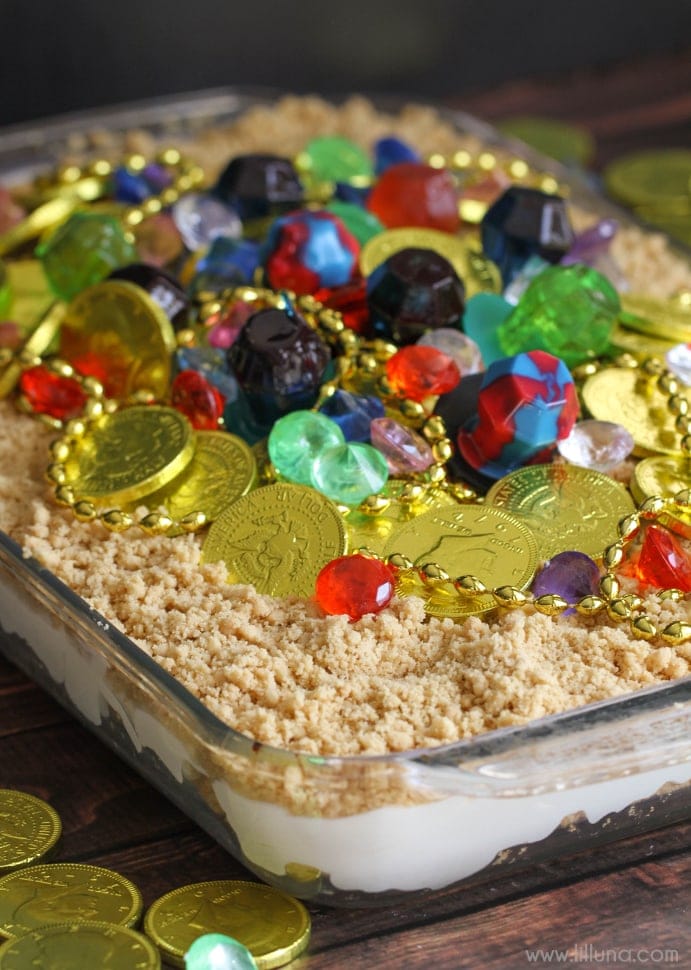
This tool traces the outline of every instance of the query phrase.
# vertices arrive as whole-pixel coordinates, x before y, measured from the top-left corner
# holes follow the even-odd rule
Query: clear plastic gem
[[[681,343],[672,348],[666,353],[665,358],[668,367],[679,380],[683,382],[685,386],[691,386],[691,343]]]
[[[475,341],[460,331],[452,328],[444,327],[426,332],[417,342],[418,345],[429,346],[436,348],[454,360],[462,377],[475,373],[479,373],[485,369],[480,349]]]
[[[202,193],[188,193],[180,198],[171,209],[174,221],[186,247],[193,252],[208,246],[214,239],[221,236],[232,239],[238,239],[242,233],[242,223],[236,212],[212,196]]]
[[[558,451],[565,459],[573,464],[607,473],[631,455],[634,445],[634,439],[625,427],[613,422],[590,420],[584,420],[575,424],[569,435],[557,443]]]

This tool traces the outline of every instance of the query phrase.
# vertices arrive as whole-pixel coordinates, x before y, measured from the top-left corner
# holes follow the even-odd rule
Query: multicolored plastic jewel
[[[315,598],[325,613],[338,615],[345,614],[353,621],[361,619],[365,615],[381,611],[390,603],[395,591],[395,578],[393,569],[380,560],[356,554],[334,559],[321,569],[316,581]]]
[[[490,365],[483,377],[477,403],[477,415],[458,433],[457,442],[461,456],[471,467],[488,477],[497,479],[528,462],[569,434],[577,417],[578,403],[575,386],[570,373],[563,361],[543,351],[537,350],[498,360]]]
[[[434,347],[417,344],[401,348],[387,360],[385,366],[386,376],[393,392],[401,397],[420,402],[433,395],[440,395],[451,391],[460,381],[460,373],[457,365],[451,357]]]
[[[387,228],[418,226],[432,228],[451,233],[456,232],[460,225],[457,188],[451,173],[447,170],[416,162],[404,162],[388,167],[375,184],[367,200],[367,208],[376,215]]]
[[[335,214],[324,210],[300,210],[278,219],[273,223],[262,249],[263,263],[268,284],[275,290],[287,289],[299,294],[312,294],[321,287],[338,287],[348,283],[358,275],[358,259],[360,244]]]

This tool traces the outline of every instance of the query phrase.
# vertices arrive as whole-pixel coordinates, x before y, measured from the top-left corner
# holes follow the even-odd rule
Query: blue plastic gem
[[[332,419],[341,429],[346,441],[370,442],[370,424],[373,419],[383,417],[385,412],[384,404],[379,397],[358,395],[339,389],[327,399],[320,409],[321,413]]]
[[[124,166],[120,166],[115,168],[112,174],[113,197],[119,202],[136,205],[142,202],[153,194],[150,184],[142,173],[134,172]]]
[[[207,253],[197,262],[196,271],[189,288],[193,295],[206,290],[219,290],[236,285],[252,283],[256,269],[259,265],[259,243],[248,239],[233,239],[221,236],[213,240]]]
[[[218,198],[235,209],[243,221],[279,215],[302,205],[303,190],[292,162],[287,158],[265,154],[247,154],[233,158],[222,172],[213,190]]]
[[[411,146],[402,140],[394,136],[378,139],[374,146],[375,172],[377,176],[393,165],[403,162],[418,162],[422,161],[420,154]]]
[[[499,199],[490,206],[481,223],[481,235],[484,254],[498,265],[506,287],[531,256],[537,255],[551,263],[558,263],[573,244],[574,234],[569,221],[565,200],[557,196],[550,195],[539,190],[520,186],[512,186],[505,191]]]
[[[342,182],[338,182],[335,187],[334,194],[334,199],[353,204],[361,207],[365,207],[371,191],[371,186],[357,186]]]

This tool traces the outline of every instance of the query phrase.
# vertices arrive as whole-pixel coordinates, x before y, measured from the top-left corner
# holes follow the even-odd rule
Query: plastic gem
[[[378,139],[374,144],[375,174],[380,175],[393,165],[405,162],[420,163],[421,159],[419,153],[411,146],[399,138],[391,136]]]
[[[281,476],[294,483],[312,485],[312,468],[317,457],[326,451],[344,443],[344,435],[338,424],[323,414],[300,410],[284,416],[275,423],[269,435],[267,444],[269,456],[276,470]]]
[[[151,187],[143,174],[131,171],[122,165],[114,169],[112,176],[114,198],[119,202],[137,205],[149,197],[152,193]]]
[[[235,300],[223,309],[206,320],[206,324],[208,328],[206,336],[210,346],[221,349],[228,349],[236,340],[243,326],[257,309],[253,310],[252,305],[242,300]]]
[[[194,275],[189,288],[193,295],[205,290],[218,291],[240,284],[250,284],[254,278],[255,272],[260,263],[260,248],[257,242],[246,239],[231,239],[223,236],[214,239],[205,255],[197,262]]]
[[[221,174],[214,189],[214,194],[237,211],[243,221],[280,215],[300,206],[303,199],[303,190],[292,162],[288,158],[267,154],[244,154],[232,159]]]
[[[379,560],[356,554],[335,559],[322,568],[316,579],[315,595],[318,603],[326,613],[335,615],[346,614],[354,621],[367,614],[379,612],[389,604],[395,592],[395,578],[392,568]]]
[[[585,420],[576,423],[568,436],[557,443],[557,448],[562,457],[574,464],[607,473],[627,458],[634,449],[634,439],[627,429],[617,423],[597,420]]]
[[[268,425],[289,411],[309,408],[314,404],[331,356],[329,347],[298,313],[276,309],[266,309],[251,316],[228,351],[228,363],[236,377],[254,417],[262,425]]]
[[[374,236],[384,231],[384,227],[376,216],[355,203],[334,199],[327,204],[326,209],[341,219],[345,227],[358,241],[361,246]]]
[[[333,395],[327,399],[319,411],[333,420],[341,429],[346,441],[358,441],[370,443],[370,425],[373,419],[384,417],[384,404],[378,397],[353,394],[338,388]]]
[[[646,529],[640,554],[636,567],[636,574],[643,583],[659,588],[676,588],[686,592],[691,592],[691,559],[679,543],[667,530],[655,525],[649,525]]]
[[[464,186],[461,190],[459,196],[459,212],[463,221],[474,225],[479,224],[489,208],[511,183],[511,179],[500,170],[496,169],[480,180]]]
[[[36,254],[41,259],[46,277],[54,293],[62,299],[68,301],[88,286],[100,282],[114,269],[136,262],[137,256],[134,247],[127,241],[119,221],[110,215],[77,212],[65,222],[43,243],[37,247]]]
[[[393,391],[400,396],[419,402],[431,395],[438,395],[446,393],[454,388],[459,383],[460,377],[458,366],[449,356],[434,347],[415,345],[402,348],[386,361],[386,375]]]
[[[668,367],[683,384],[687,386],[691,386],[691,343],[683,343],[675,346],[668,351],[665,356],[665,360]]]
[[[372,445],[378,449],[386,458],[389,470],[392,475],[406,475],[426,470],[435,460],[430,446],[423,437],[411,429],[400,424],[391,418],[382,417],[372,420],[370,432]]]
[[[448,171],[419,163],[405,162],[389,167],[376,182],[368,199],[368,207],[387,228],[413,226],[433,228],[452,233],[458,229],[460,224],[457,191],[453,178]]]
[[[316,290],[313,295],[322,304],[341,313],[345,325],[358,333],[365,333],[369,326],[370,314],[367,298],[365,279],[357,278],[343,286],[332,288],[321,288]]]
[[[19,388],[30,404],[33,412],[49,415],[60,420],[67,420],[82,415],[86,401],[86,395],[78,381],[73,378],[62,377],[49,371],[44,366],[40,365],[25,370],[20,377]]]
[[[486,366],[506,355],[499,344],[498,331],[500,326],[512,311],[512,306],[502,296],[491,293],[477,293],[466,302],[463,318],[462,328],[466,335],[477,343],[483,360]]]
[[[369,444],[353,442],[337,446],[321,453],[314,463],[312,470],[312,486],[336,502],[351,506],[357,505],[370,495],[379,492],[388,479],[388,468],[386,460],[382,454]]]
[[[147,264],[158,267],[164,267],[174,262],[183,252],[183,241],[172,217],[168,212],[162,212],[148,217],[134,227],[135,245],[139,259]]]
[[[600,572],[595,562],[586,554],[576,551],[566,551],[556,555],[546,562],[533,581],[532,588],[533,595],[537,597],[552,593],[559,595],[567,602],[573,604],[583,597],[598,592],[600,579]],[[569,609],[564,612],[573,614],[574,610]]]
[[[409,247],[394,253],[373,271],[367,281],[368,301],[372,316],[372,327],[376,334],[403,344],[414,342],[428,329],[458,326],[464,309],[465,288],[449,261],[431,249]]]
[[[571,265],[575,263],[579,263],[587,265],[606,276],[619,292],[624,292],[629,289],[628,281],[611,253],[611,245],[617,233],[619,224],[615,219],[606,217],[576,236],[573,244],[561,261],[561,265]]]
[[[237,398],[238,388],[236,378],[228,371],[225,354],[220,350],[213,347],[200,346],[202,347],[180,347],[176,352],[176,360],[180,370],[193,370],[199,373],[222,394],[227,404],[233,402]]]
[[[171,387],[171,405],[186,416],[195,430],[217,430],[220,418],[223,413],[225,402],[220,392],[196,370],[185,370],[176,375]]]
[[[512,186],[489,208],[481,223],[481,238],[485,254],[498,265],[505,285],[511,281],[530,256],[537,254],[551,263],[557,263],[566,253],[573,243],[574,236],[568,217],[565,201],[559,197],[533,189],[520,186]]]
[[[109,278],[125,280],[136,284],[146,291],[155,303],[165,312],[174,328],[178,330],[188,326],[188,316],[191,304],[189,298],[179,285],[176,279],[162,270],[143,263],[134,263],[112,272]]]
[[[534,255],[529,258],[504,290],[503,295],[504,299],[515,307],[519,301],[533,280],[541,273],[552,265],[540,256]]]
[[[449,328],[441,328],[424,333],[417,342],[417,346],[430,346],[434,347],[453,359],[458,367],[461,377],[484,370],[483,359],[478,345],[469,337],[457,329]]]
[[[595,270],[580,264],[569,266],[551,266],[533,280],[515,308],[498,329],[499,343],[507,355],[535,349],[544,350],[563,359],[568,366],[574,366],[586,359],[605,353],[620,309],[620,302],[617,292],[607,279]]]
[[[208,246],[219,236],[234,239],[240,238],[242,231],[242,224],[237,212],[209,194],[192,192],[184,195],[173,205],[171,211],[173,219],[187,249],[195,252]]]
[[[257,964],[249,949],[238,941],[226,935],[213,933],[199,936],[191,945],[185,955],[185,970],[257,970]]]
[[[568,370],[563,361],[543,351],[532,351],[493,362],[483,377],[477,404],[477,415],[467,426],[459,431],[457,441],[461,455],[470,466],[488,477],[496,479],[524,464],[569,434],[577,417],[578,403],[575,387]]]
[[[322,210],[315,211],[301,210],[277,219],[272,225],[262,252],[266,275],[269,285],[274,289],[288,289],[298,294],[311,294],[321,287],[338,287],[351,281],[357,275],[360,246],[357,240],[345,227],[342,221],[332,213]]]
[[[310,140],[300,155],[298,163],[315,182],[349,182],[369,179],[372,174],[372,164],[367,153],[356,144],[348,139],[338,136],[320,136]]]

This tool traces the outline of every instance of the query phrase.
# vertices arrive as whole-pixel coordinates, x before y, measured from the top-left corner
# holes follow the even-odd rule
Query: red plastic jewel
[[[367,298],[366,281],[362,278],[357,278],[349,283],[335,288],[324,287],[315,291],[314,297],[325,306],[341,313],[345,325],[357,333],[364,334],[368,328],[370,313]]]
[[[171,387],[171,405],[186,416],[195,430],[217,430],[219,419],[222,415],[225,402],[223,395],[199,373],[193,370],[183,370],[175,378]]]
[[[357,554],[334,559],[321,570],[317,578],[315,593],[317,601],[324,611],[329,614],[347,614],[352,621],[359,619],[366,614],[378,612],[387,606],[393,597],[395,589],[394,573],[391,567],[381,561]]]
[[[678,542],[668,531],[658,526],[650,525],[646,530],[636,570],[638,578],[646,584],[659,588],[675,588],[687,592],[691,591],[691,559]]]
[[[392,166],[385,171],[375,184],[368,199],[367,206],[387,228],[416,226],[432,228],[452,233],[459,229],[460,221],[458,205],[458,195],[453,178],[447,170],[415,162],[404,162]]]
[[[51,416],[60,420],[68,420],[78,416],[83,412],[87,397],[77,380],[53,374],[40,364],[24,371],[19,382],[20,390],[27,399],[34,412]]]
[[[457,365],[451,357],[434,347],[422,345],[411,345],[398,350],[386,363],[386,375],[393,391],[400,396],[419,402],[431,395],[439,395],[454,389],[460,380],[460,372]]]

